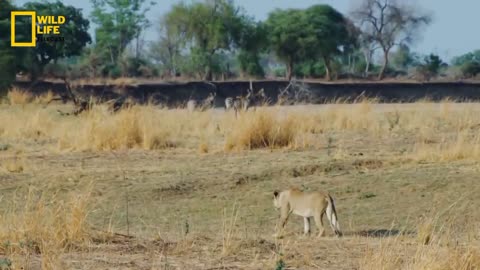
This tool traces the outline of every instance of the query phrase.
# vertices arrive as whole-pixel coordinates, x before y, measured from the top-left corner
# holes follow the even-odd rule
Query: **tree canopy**
[[[377,44],[382,50],[384,59],[382,68],[379,74],[379,79],[383,79],[384,75],[389,63],[389,54],[394,46],[402,44],[407,44],[412,43],[420,27],[428,24],[432,21],[429,15],[420,12],[414,7],[398,0],[362,0],[360,6],[353,12],[353,16],[357,23],[360,29],[362,29],[365,40]]]
[[[311,59],[322,59],[325,66],[327,79],[330,79],[331,63],[332,57],[338,54],[350,44],[354,38],[352,38],[353,32],[348,31],[348,25],[343,15],[328,5],[316,5],[304,10],[295,9],[283,10],[277,10],[271,13],[268,18],[266,23],[268,28],[270,47],[287,66],[287,78],[290,80],[293,74],[294,64]]]
[[[64,41],[60,42],[38,42],[35,48],[35,53],[38,57],[39,64],[42,67],[51,62],[56,62],[58,59],[68,57],[80,55],[84,47],[91,42],[91,38],[88,32],[90,22],[82,16],[81,10],[71,6],[65,6],[60,0],[55,2],[29,2],[24,5],[25,9],[30,10],[35,10],[38,16],[46,15],[63,16],[66,18],[65,24],[61,25],[61,36],[64,37]],[[53,37],[53,34],[44,34],[42,35],[37,35],[37,37]]]
[[[385,76],[410,76],[412,71],[438,75],[447,69],[435,54],[419,55],[412,50],[413,44],[423,27],[431,23],[431,17],[416,6],[399,0],[361,0],[348,17],[329,5],[318,4],[302,9],[276,9],[269,14],[266,20],[260,22],[251,16],[233,0],[202,0],[177,2],[157,21],[151,23],[147,18],[152,16],[149,12],[156,1],[146,0],[89,0],[93,8],[89,18],[85,18],[81,10],[64,4],[60,0],[31,1],[20,7],[15,7],[12,1],[0,0],[0,65],[7,67],[0,71],[0,88],[6,88],[15,78],[15,73],[26,70],[34,81],[37,76],[48,76],[61,67],[69,70],[70,76],[77,77],[161,76],[166,78],[180,76],[190,79],[214,80],[236,77],[286,77],[289,81],[295,77],[336,79],[340,77],[352,77],[374,73],[381,79]],[[61,28],[62,42],[37,42],[36,48],[11,48],[9,30],[10,10],[34,10],[40,15],[62,15],[68,20]],[[465,77],[476,76],[480,69],[480,54],[478,50],[452,59],[452,63],[456,70],[447,74],[462,72]],[[30,35],[26,19],[18,19],[16,39],[27,41]],[[145,42],[147,29],[153,25],[159,33],[158,38]],[[93,43],[88,31],[90,27],[94,27],[95,37]],[[382,56],[378,62],[376,56]]]

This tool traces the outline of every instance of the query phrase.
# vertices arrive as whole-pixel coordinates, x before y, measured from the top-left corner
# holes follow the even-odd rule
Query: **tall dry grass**
[[[444,241],[437,241],[427,244],[420,242],[413,244],[408,240],[401,237],[395,237],[392,239],[382,240],[379,246],[373,247],[369,246],[360,261],[359,269],[364,270],[376,270],[378,269],[389,270],[471,270],[480,269],[480,246],[470,245],[463,246],[457,245],[454,238],[447,238],[443,235],[436,235],[442,233],[437,231],[431,237],[441,238]]]
[[[14,268],[28,267],[28,258],[34,255],[41,255],[42,269],[63,269],[60,257],[63,253],[87,247],[91,240],[90,228],[87,223],[88,209],[87,205],[90,195],[90,190],[76,194],[71,194],[65,199],[60,198],[56,195],[48,196],[38,190],[30,189],[28,193],[10,202],[10,206],[0,213],[0,253],[4,254],[14,261]],[[17,200],[22,203],[16,204]]]
[[[36,96],[30,92],[25,91],[17,88],[13,88],[8,91],[7,96],[7,100],[9,104],[14,105],[24,105],[32,103],[37,104],[45,104],[52,100],[55,96],[55,94],[51,91],[49,91],[41,95]]]
[[[416,238],[407,236],[400,234],[391,238],[381,239],[379,245],[374,246],[370,245],[366,250],[364,255],[361,259],[359,269],[366,270],[380,269],[391,270],[397,269],[416,270],[471,270],[480,269],[480,242],[479,240],[480,232],[475,224],[465,224],[463,218],[465,213],[474,210],[471,204],[471,199],[477,195],[472,192],[459,198],[445,209],[438,211],[433,211],[434,215],[425,217],[418,221],[416,232]],[[371,241],[375,244],[379,241]]]
[[[151,150],[180,146],[184,145],[190,147],[192,143],[202,140],[206,143],[204,138],[209,138],[211,134],[217,132],[209,112],[197,112],[190,114],[183,110],[172,110],[158,109],[152,106],[137,106],[123,110],[115,114],[110,113],[105,106],[95,106],[92,110],[77,117],[71,116],[62,116],[55,111],[43,109],[33,106],[15,107],[5,109],[0,115],[0,138],[22,141],[29,140],[49,142],[56,142],[59,150],[82,151],[86,150],[95,151],[102,151],[137,148]]]
[[[79,122],[76,132],[68,132],[71,130],[65,129],[59,135],[59,144],[61,148],[70,148],[76,150],[111,150],[137,148],[146,149],[158,149],[175,146],[175,142],[174,138],[175,128],[171,126],[169,121],[161,121],[166,119],[164,118],[155,119],[158,113],[149,107],[142,108],[138,107],[129,108],[121,111],[118,114],[112,115],[103,108],[97,107],[91,111],[82,116],[75,122]]]
[[[234,149],[239,150],[265,148],[270,148],[270,149],[294,146],[296,137],[299,133],[299,124],[297,119],[291,115],[282,115],[270,110],[258,110],[255,112],[249,112],[241,115],[238,120],[232,123],[232,124],[226,133],[225,144],[225,149],[229,151]]]
[[[95,106],[92,110],[77,117],[60,115],[53,110],[34,105],[3,107],[0,116],[0,137],[15,140],[39,140],[50,143],[56,142],[60,150],[81,151],[104,151],[136,148],[150,150],[178,147],[186,148],[202,153],[221,151],[287,148],[306,148],[318,142],[318,136],[330,137],[345,134],[380,137],[395,137],[414,138],[415,141],[406,152],[407,158],[419,161],[445,161],[465,159],[480,159],[480,138],[477,134],[480,127],[480,119],[476,116],[480,111],[474,103],[457,104],[447,101],[440,103],[420,103],[400,105],[377,105],[375,100],[364,99],[352,104],[330,104],[319,106],[279,107],[265,107],[243,113],[236,119],[233,113],[222,113],[218,111],[191,112],[181,109],[162,109],[152,106],[135,106],[112,115],[104,106]]]

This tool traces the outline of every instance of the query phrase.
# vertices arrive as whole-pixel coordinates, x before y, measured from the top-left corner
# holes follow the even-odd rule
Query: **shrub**
[[[272,148],[279,148],[292,146],[294,143],[299,130],[296,125],[297,121],[291,117],[285,116],[286,117],[264,110],[257,110],[257,112],[250,112],[240,117],[227,135],[226,139],[225,150],[231,150],[236,149],[240,150],[245,149]]]
[[[474,61],[470,61],[465,63],[461,66],[461,71],[464,77],[469,78],[471,78],[477,76],[477,74],[480,74],[480,62]]]

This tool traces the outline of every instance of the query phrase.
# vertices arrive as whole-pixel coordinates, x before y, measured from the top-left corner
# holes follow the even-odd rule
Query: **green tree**
[[[88,32],[89,22],[87,19],[83,18],[81,10],[71,6],[66,6],[59,1],[54,2],[29,2],[24,5],[24,9],[31,10],[35,10],[39,16],[45,15],[61,16],[65,16],[66,22],[60,28],[60,34],[65,40],[61,42],[37,42],[37,45],[34,50],[35,57],[32,58],[39,68],[41,72],[45,66],[51,62],[57,62],[59,59],[67,57],[77,56],[81,54],[84,47],[89,43],[91,43],[91,38]],[[37,37],[42,38],[54,37],[57,35],[49,34],[37,35]]]
[[[122,55],[129,44],[136,39],[137,40],[135,53],[135,57],[139,59],[139,51],[140,37],[143,30],[149,25],[149,21],[146,17],[146,14],[154,3],[146,3],[146,0],[133,0],[129,1],[121,0],[91,0],[93,7],[93,11],[91,15],[92,21],[98,26],[95,31],[96,35],[96,48],[99,52],[101,58],[108,62],[108,68],[114,68],[118,69],[118,64]]]
[[[333,58],[348,49],[355,47],[356,38],[353,31],[348,30],[348,22],[343,15],[328,5],[315,5],[305,10],[294,9],[282,10],[276,10],[270,14],[267,23],[270,47],[282,61],[286,64],[287,70],[287,79],[291,80],[295,64],[303,62],[313,59],[321,59],[324,63],[326,78],[331,80],[332,62]]]
[[[471,61],[464,63],[461,67],[461,69],[463,76],[469,78],[477,76],[479,73],[480,75],[480,62],[472,61]]]
[[[316,41],[316,37],[311,33],[312,26],[309,24],[304,11],[297,9],[292,9],[282,10],[278,9],[270,13],[266,23],[269,35],[269,46],[280,60],[284,62],[286,66],[286,78],[291,81],[296,64],[306,60],[311,47],[312,48]]]
[[[452,59],[452,64],[456,66],[461,66],[467,63],[472,62],[476,62],[480,63],[480,50],[475,50],[475,51],[456,57]]]
[[[0,74],[0,97],[5,96],[5,91],[10,85],[14,81],[17,68],[17,61],[15,55],[15,50],[10,45],[10,13],[14,8],[9,1],[5,0],[0,0],[0,6],[3,8],[0,8]]]
[[[314,56],[315,58],[319,58],[324,61],[326,77],[327,81],[331,79],[332,63],[334,56],[338,55],[342,52],[341,49],[345,52],[354,49],[356,45],[356,37],[354,29],[348,30],[349,23],[340,12],[328,5],[315,5],[305,10],[309,33],[306,39],[313,41],[313,46],[309,47],[308,55]]]
[[[151,43],[149,47],[149,57],[159,64],[164,72],[164,75],[168,75],[173,77],[177,75],[180,71],[184,57],[182,55],[182,51],[185,47],[186,44],[185,29],[178,27],[178,19],[189,17],[185,15],[177,17],[167,15],[160,20],[159,28],[160,38],[159,40]],[[178,14],[178,10],[172,13]]]
[[[428,80],[432,77],[434,77],[438,76],[439,72],[440,72],[441,68],[447,67],[448,65],[442,61],[442,60],[439,56],[434,54],[430,54],[430,55],[424,57],[423,63],[419,65],[417,69],[420,74],[425,78]]]
[[[252,18],[244,17],[240,31],[235,42],[239,50],[237,57],[240,67],[241,73],[251,76],[260,77],[264,77],[265,73],[260,61],[260,54],[265,51],[268,45],[267,30],[264,24],[260,22],[255,22]]]
[[[406,71],[408,68],[413,66],[418,65],[418,56],[411,52],[410,48],[405,44],[401,44],[398,48],[396,52],[395,52],[391,55],[392,63],[393,64],[395,68]]]
[[[204,80],[211,80],[214,72],[221,66],[218,53],[222,51],[227,51],[231,50],[235,40],[239,37],[242,26],[242,17],[239,9],[234,6],[233,1],[229,0],[207,0],[202,2],[194,2],[190,4],[181,3],[173,6],[171,11],[167,14],[165,20],[167,28],[171,29],[175,34],[184,36],[186,43],[190,49],[191,60],[192,68],[196,69]]]

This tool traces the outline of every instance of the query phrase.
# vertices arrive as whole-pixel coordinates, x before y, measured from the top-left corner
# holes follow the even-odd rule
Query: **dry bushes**
[[[38,96],[36,96],[29,92],[21,90],[17,88],[13,88],[8,91],[7,96],[7,101],[12,105],[24,105],[32,103],[39,104],[43,104],[47,103],[53,99],[55,95],[52,91],[48,91],[48,92]]]
[[[40,254],[42,263],[42,269],[61,269],[60,255],[66,252],[77,249],[85,248],[90,242],[90,236],[89,227],[86,220],[88,213],[87,205],[90,195],[89,191],[78,194],[71,194],[65,201],[55,196],[47,196],[32,189],[24,196],[13,201],[22,201],[22,205],[16,205],[12,203],[8,209],[0,213],[0,252],[9,257],[14,263],[14,267],[18,269],[28,263],[28,258],[33,255]]]
[[[11,105],[21,105],[30,103],[34,100],[34,96],[30,93],[21,90],[16,88],[13,88],[8,91],[7,95],[7,99]]]
[[[469,225],[461,221],[463,216],[476,208],[471,205],[471,199],[475,197],[476,193],[472,192],[459,198],[445,209],[439,211],[433,210],[434,215],[422,218],[417,224],[416,239],[400,235],[390,238],[380,239],[380,245],[373,247],[371,246],[367,248],[365,255],[360,261],[360,268],[365,270],[376,269],[394,270],[398,269],[419,270],[471,270],[480,269],[480,243],[478,240],[478,227],[473,224]]]
[[[431,143],[422,141],[416,144],[413,151],[409,156],[413,160],[419,161],[438,162],[462,160],[468,159],[475,160],[480,159],[480,137],[476,134],[472,134],[465,132],[454,134],[453,138],[446,137],[442,138],[440,142],[436,143]]]
[[[118,113],[113,115],[108,112],[102,107],[95,107],[94,109],[81,116],[73,122],[78,122],[76,128],[72,126],[75,131],[65,129],[63,134],[59,138],[59,143],[61,148],[70,148],[76,150],[111,150],[137,148],[148,149],[159,149],[174,146],[172,130],[164,119],[156,119],[159,113],[148,107],[141,108],[135,107],[123,110]]]
[[[379,269],[390,270],[406,269],[411,270],[471,270],[480,269],[480,249],[472,246],[468,247],[464,247],[448,245],[443,245],[439,243],[430,245],[418,244],[412,247],[408,241],[404,241],[399,238],[391,240],[386,240],[377,248],[369,248],[361,260],[359,269],[364,270],[375,270]]]
[[[249,149],[268,148],[272,149],[276,148],[289,147],[294,145],[296,137],[299,133],[298,126],[298,119],[290,115],[283,116],[272,111],[264,110],[258,110],[255,112],[249,112],[241,115],[238,121],[233,122],[231,127],[227,132],[225,142],[225,150],[229,151],[234,149],[239,150]]]
[[[60,149],[74,151],[105,151],[136,148],[150,150],[178,147],[184,147],[200,153],[215,152],[222,149],[226,151],[239,150],[291,148],[307,148],[327,137],[343,136],[360,133],[366,136],[415,138],[414,147],[409,147],[408,158],[419,161],[442,161],[480,158],[480,137],[476,135],[480,122],[476,116],[480,110],[473,104],[457,104],[446,101],[442,103],[421,103],[401,105],[377,105],[375,100],[363,99],[354,104],[330,104],[319,106],[279,107],[261,107],[256,110],[242,113],[237,120],[231,113],[221,113],[217,111],[195,112],[191,113],[182,109],[160,109],[154,106],[134,106],[114,114],[109,112],[103,105],[94,106],[92,110],[77,117],[60,115],[52,110],[40,108],[36,106],[11,106],[0,113],[0,137],[18,140],[41,140],[48,143],[57,142]]]

